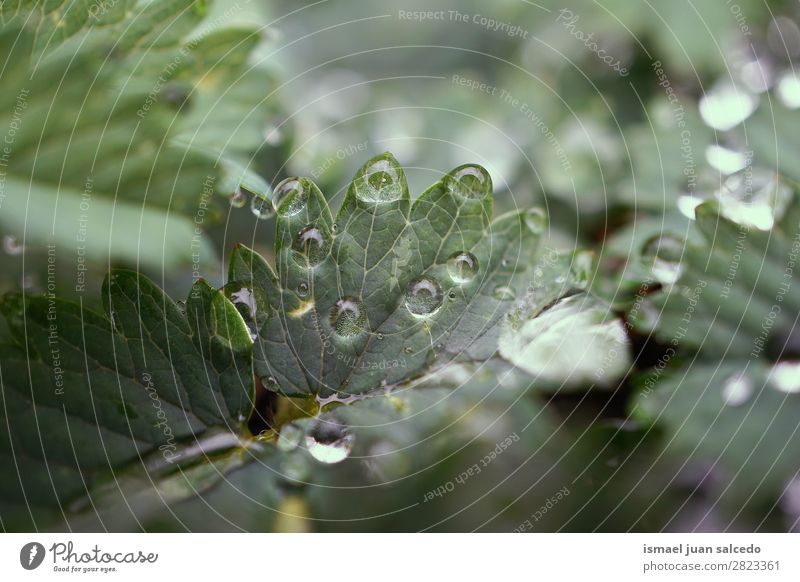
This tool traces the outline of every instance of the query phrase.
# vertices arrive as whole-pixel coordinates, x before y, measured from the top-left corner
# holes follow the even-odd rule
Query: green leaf
[[[694,365],[689,371],[676,370],[666,375],[653,374],[640,377],[631,412],[636,417],[658,422],[665,431],[662,447],[663,453],[683,467],[694,465],[706,468],[714,477],[706,480],[715,489],[709,494],[712,499],[728,502],[740,512],[743,505],[752,505],[763,501],[774,502],[788,481],[800,468],[800,435],[797,429],[797,420],[800,413],[800,396],[796,369],[784,370],[781,363],[771,368],[758,361],[723,361],[718,363]]]
[[[468,165],[456,168],[411,203],[403,170],[389,153],[370,159],[355,176],[334,219],[320,190],[306,178],[289,179],[276,188],[274,201],[278,212],[275,249],[276,271],[249,249],[239,246],[232,257],[226,293],[247,318],[257,339],[254,356],[256,373],[270,389],[289,395],[316,395],[322,399],[343,399],[406,382],[458,359],[487,359],[496,351],[497,323],[513,304],[515,282],[522,280],[544,224],[542,211],[514,212],[492,220],[492,189],[490,175],[480,166]]]
[[[733,210],[731,201],[710,200],[697,207],[695,229],[701,236],[684,243],[680,233],[665,233],[645,243],[642,250],[641,263],[651,270],[651,279],[664,285],[663,290],[648,297],[631,311],[630,318],[641,331],[653,333],[663,342],[672,346],[701,350],[705,357],[741,356],[763,357],[775,346],[780,353],[796,329],[796,315],[800,310],[800,297],[796,292],[798,239],[800,228],[796,195],[790,190],[791,206],[778,211],[766,202],[755,200]],[[776,223],[768,232],[754,227],[750,223],[754,217],[767,216]],[[738,216],[738,224],[725,215]]]
[[[544,383],[561,387],[585,386],[591,384],[606,386],[625,375],[631,363],[629,341],[622,321],[612,313],[609,306],[591,295],[581,294],[562,298],[542,309],[521,308],[511,314],[500,336],[499,349],[501,355],[515,365]]]
[[[227,447],[236,447],[243,420],[250,414],[254,393],[252,370],[252,342],[243,320],[224,295],[200,280],[192,287],[184,311],[148,279],[131,271],[115,270],[107,277],[102,291],[106,315],[48,296],[7,295],[0,304],[11,334],[0,350],[0,379],[3,388],[2,415],[9,424],[0,437],[0,455],[15,474],[1,481],[4,499],[24,500],[33,507],[61,504],[90,491],[124,469],[145,468],[150,478],[204,454],[201,441],[215,434],[228,434]]]
[[[75,21],[77,11],[96,10],[95,3],[64,3],[72,16],[66,17],[60,9],[48,12],[49,2],[34,9],[26,3],[0,27],[0,45],[9,62],[2,72],[4,95],[0,100],[0,115],[8,121],[4,158],[8,170],[2,190],[10,208],[0,215],[4,229],[36,244],[55,242],[75,247],[78,238],[81,254],[93,259],[120,258],[153,267],[170,267],[179,262],[189,263],[199,251],[203,257],[216,258],[199,227],[220,214],[211,197],[214,192],[229,196],[240,186],[261,197],[269,193],[269,185],[249,169],[246,161],[260,145],[259,135],[271,114],[255,95],[262,95],[271,78],[246,63],[259,39],[257,25],[228,27],[223,17],[205,23],[189,0],[138,3],[122,20],[69,32],[74,38],[39,54],[43,22]]]

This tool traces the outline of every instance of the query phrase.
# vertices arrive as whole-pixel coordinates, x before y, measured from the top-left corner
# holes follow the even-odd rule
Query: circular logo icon
[[[37,542],[30,542],[23,546],[20,552],[20,562],[23,568],[27,570],[32,570],[41,565],[45,557],[45,549],[43,545]]]

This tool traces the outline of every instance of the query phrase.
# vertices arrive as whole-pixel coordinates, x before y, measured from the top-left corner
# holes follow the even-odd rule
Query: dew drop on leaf
[[[752,227],[766,231],[771,229],[774,225],[776,220],[783,217],[792,200],[793,193],[791,187],[780,179],[774,172],[757,169],[746,169],[727,178],[716,195],[720,202],[720,208],[722,215],[740,225]]]
[[[274,214],[272,204],[269,200],[256,196],[252,196],[250,205],[253,215],[260,220],[265,220],[271,218]]]
[[[320,420],[305,438],[305,445],[311,456],[321,463],[330,464],[338,463],[344,460],[350,455],[354,441],[354,436],[346,428],[337,422]]]
[[[655,236],[646,241],[642,249],[642,258],[645,265],[649,267],[653,276],[663,284],[673,284],[679,279],[683,269],[681,260],[684,249],[684,242],[674,236],[666,234]]]
[[[358,172],[354,180],[353,185],[356,196],[365,202],[374,203],[383,203],[390,202],[400,199],[403,195],[405,187],[405,180],[397,163],[390,156],[382,156],[370,162]]]
[[[286,217],[295,215],[305,208],[309,196],[308,188],[302,179],[292,177],[284,180],[277,185],[273,194],[273,203],[274,211]]]
[[[248,197],[245,191],[241,188],[238,188],[230,195],[229,200],[230,206],[234,208],[242,208],[247,204]]]
[[[462,284],[467,283],[474,279],[479,267],[477,258],[469,252],[462,251],[451,256],[448,260],[447,266],[449,275],[454,282],[458,284]]]
[[[362,303],[354,297],[343,297],[336,302],[331,311],[330,318],[331,324],[337,334],[343,337],[348,337],[356,335],[364,331],[366,323],[366,314]]]
[[[524,215],[524,221],[527,228],[534,234],[540,234],[545,231],[547,224],[547,214],[540,208],[535,207],[528,210]]]
[[[306,282],[302,282],[298,285],[297,289],[297,293],[302,297],[304,297],[308,296],[309,292],[309,286]]]
[[[432,315],[441,307],[443,300],[443,293],[440,284],[435,280],[429,277],[421,277],[410,282],[406,295],[405,300],[406,307],[414,316],[425,317]]]
[[[505,285],[501,285],[496,287],[493,291],[493,297],[498,300],[503,301],[510,301],[515,299],[516,294],[513,288]]]
[[[12,235],[3,235],[3,250],[7,255],[12,256],[18,256],[23,252],[24,248],[22,244],[18,242],[17,238]]]
[[[299,233],[297,237],[296,244],[298,249],[306,258],[309,264],[313,266],[319,264],[327,254],[329,247],[329,238],[323,233],[321,229],[312,225],[310,225],[303,228]]]
[[[296,424],[290,422],[283,425],[280,430],[276,445],[281,450],[287,452],[291,451],[297,448],[302,440],[304,434],[304,430]]]
[[[748,118],[755,110],[758,104],[758,98],[741,88],[729,83],[724,83],[713,88],[703,96],[699,103],[699,111],[704,121],[709,127],[721,131],[727,131],[734,128]]]
[[[779,391],[789,394],[795,394],[800,393],[800,361],[784,361],[775,365],[770,375],[770,380],[773,387]]]
[[[722,389],[722,399],[725,404],[734,407],[743,405],[748,401],[753,391],[753,383],[751,379],[743,373],[735,373],[729,377],[723,382]]]
[[[459,167],[450,172],[444,179],[444,185],[453,194],[469,199],[481,199],[489,195],[492,191],[492,183],[491,178],[486,170],[481,166],[472,164],[468,164]]]
[[[404,348],[404,352],[407,354],[409,354],[413,353],[413,349],[411,346],[407,346]]]

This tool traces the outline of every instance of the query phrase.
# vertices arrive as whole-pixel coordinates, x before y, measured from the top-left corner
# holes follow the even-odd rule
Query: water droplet
[[[501,266],[504,267],[508,267],[510,264],[510,260],[505,258],[501,260]]]
[[[400,199],[406,195],[407,191],[406,179],[402,170],[394,157],[387,153],[372,159],[365,164],[357,173],[352,186],[357,197],[364,201],[371,203],[386,203]]]
[[[443,294],[442,289],[437,281],[429,277],[421,277],[412,281],[409,286],[405,299],[405,304],[410,313],[416,316],[425,317],[433,315],[441,306],[443,301]]]
[[[176,302],[176,306],[178,310],[182,315],[186,315],[186,305],[185,301],[181,300],[177,301]]]
[[[17,256],[23,253],[24,247],[21,243],[19,243],[16,237],[12,235],[3,235],[3,251],[7,254],[11,256]]]
[[[291,177],[284,180],[277,185],[274,191],[272,203],[275,211],[286,217],[295,215],[305,208],[308,200],[309,193],[309,189],[304,179]]]
[[[304,435],[304,430],[296,424],[292,423],[288,423],[281,426],[276,445],[280,450],[287,452],[291,451],[297,448],[301,442]]]
[[[366,313],[362,303],[354,297],[343,297],[337,301],[331,311],[330,320],[333,328],[339,336],[347,337],[359,334],[365,329],[366,321]]]
[[[304,297],[308,296],[309,292],[309,285],[305,282],[300,282],[297,288],[297,292],[299,296]]]
[[[230,195],[229,200],[230,206],[234,208],[242,208],[246,205],[248,198],[247,193],[242,188],[238,188]]]
[[[266,384],[268,388],[273,389],[277,387],[278,383],[276,379],[272,376],[268,376],[266,379]]]
[[[674,284],[679,278],[683,270],[681,260],[684,247],[684,241],[670,235],[656,235],[644,243],[642,251],[642,257],[645,265],[650,267],[652,275],[659,281],[665,284]]]
[[[455,283],[462,284],[467,283],[474,279],[479,267],[477,258],[472,254],[466,251],[462,251],[451,256],[448,260],[447,266],[450,277]]]
[[[516,294],[513,288],[509,286],[502,285],[496,287],[493,291],[493,297],[498,300],[502,301],[506,301],[515,300]]]
[[[446,188],[453,194],[469,199],[481,199],[492,193],[492,182],[489,174],[482,166],[471,164],[466,164],[453,170],[443,178],[443,182]]]
[[[321,463],[330,464],[338,463],[345,460],[350,454],[354,441],[354,436],[342,425],[334,421],[326,421],[320,420],[313,429],[312,433],[305,438],[305,445],[311,456]]]
[[[384,339],[384,335],[382,333],[378,333],[377,335],[377,339],[379,340],[383,340]]]
[[[692,220],[696,220],[696,209],[703,201],[703,199],[692,195],[682,195],[678,197],[677,204],[678,209],[683,215]]]
[[[112,329],[119,332],[120,328],[118,318],[116,312],[112,310],[109,314],[110,321],[112,326]]]
[[[305,256],[309,265],[313,266],[318,264],[327,256],[329,249],[329,238],[325,235],[321,229],[313,225],[310,225],[303,228],[299,233],[295,242],[297,250]]]
[[[336,232],[338,230],[338,226],[337,223],[333,223],[331,226],[331,230],[334,232]]]
[[[733,407],[740,406],[748,401],[752,394],[753,390],[753,384],[749,377],[742,373],[735,373],[725,380],[722,387],[722,397],[725,404]]]
[[[776,364],[772,370],[770,377],[771,384],[778,390],[785,393],[793,394],[800,393],[800,361],[786,361]]]
[[[455,300],[457,296],[456,292],[451,290],[448,294],[449,299],[451,300]]]
[[[404,348],[404,352],[407,354],[409,354],[413,353],[413,348],[409,346],[407,346]]]
[[[272,203],[268,200],[254,195],[251,199],[250,207],[254,216],[261,220],[265,220],[271,218],[274,214]]]
[[[790,72],[782,76],[777,86],[777,95],[784,106],[790,109],[795,109],[800,108],[800,77]]]
[[[264,130],[263,136],[265,141],[268,145],[275,146],[281,143],[283,139],[283,135],[281,129],[274,125],[268,125]]]
[[[699,103],[699,109],[702,117],[706,124],[714,129],[721,131],[727,131],[734,128],[748,118],[756,109],[758,102],[757,97],[731,84],[725,83],[715,87],[703,96]]]
[[[535,234],[540,234],[545,231],[547,224],[547,216],[544,210],[538,207],[534,207],[525,212],[524,218],[525,224],[530,231]]]
[[[727,178],[715,196],[720,200],[720,208],[723,216],[741,225],[753,227],[762,230],[769,230],[774,226],[776,219],[783,217],[792,199],[792,189],[774,172],[758,169],[749,168]]]
[[[570,266],[570,277],[574,286],[581,289],[585,289],[589,284],[594,270],[595,258],[594,252],[590,250],[580,250],[574,253]]]
[[[722,173],[728,175],[739,171],[745,168],[748,163],[748,156],[744,153],[729,149],[716,144],[713,144],[706,147],[705,153],[705,157],[708,163]]]

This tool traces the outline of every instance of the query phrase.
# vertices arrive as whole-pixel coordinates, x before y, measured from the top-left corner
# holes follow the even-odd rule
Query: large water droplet
[[[307,297],[309,293],[309,287],[308,283],[304,282],[300,282],[297,288],[297,292],[300,297]]]
[[[432,315],[441,307],[443,300],[443,294],[442,289],[437,281],[429,277],[421,277],[410,282],[406,295],[405,300],[406,307],[414,316],[425,317]]]
[[[525,224],[530,231],[535,234],[541,234],[547,227],[547,216],[544,210],[538,207],[534,207],[525,212],[524,218]]]
[[[272,204],[273,202],[274,211],[279,213],[283,216],[292,216],[304,209],[307,203],[309,194],[309,190],[308,186],[303,179],[292,177],[284,180],[277,185],[274,191]]]
[[[467,283],[474,279],[478,271],[479,266],[477,258],[473,254],[463,251],[454,254],[448,260],[447,264],[449,275],[455,283],[462,284]]]
[[[238,188],[230,195],[229,200],[230,206],[234,208],[242,208],[246,205],[248,198],[247,194],[242,188]]]
[[[570,276],[573,284],[578,288],[583,289],[587,288],[593,274],[595,258],[594,252],[590,250],[579,250],[574,253],[570,266]]]
[[[748,118],[756,109],[758,102],[757,97],[731,84],[725,83],[714,88],[703,96],[699,104],[699,109],[702,117],[706,124],[714,129],[721,131],[727,131],[734,128]]]
[[[19,242],[15,236],[11,235],[4,235],[2,243],[3,247],[3,251],[7,254],[11,256],[17,256],[21,254],[24,250],[24,246]]]
[[[312,430],[311,434],[306,436],[305,443],[308,452],[318,461],[327,464],[339,463],[349,457],[354,441],[354,436],[342,425],[334,421],[324,421],[320,420]]]
[[[337,334],[344,337],[356,335],[364,331],[366,323],[366,313],[362,303],[357,299],[353,297],[344,297],[339,299],[331,310],[330,318],[332,326]]]
[[[753,227],[762,230],[770,230],[774,225],[776,220],[783,217],[792,199],[792,189],[773,172],[760,169],[749,168],[727,178],[716,195],[720,202],[720,210],[725,217],[741,225]]]
[[[313,266],[318,264],[327,256],[330,246],[330,241],[328,236],[319,228],[313,225],[310,225],[303,228],[299,233],[295,242],[295,246],[298,251],[305,256],[309,265]]]
[[[657,280],[665,284],[674,284],[679,278],[683,270],[681,260],[684,248],[684,242],[673,236],[667,234],[655,236],[646,241],[642,249],[642,258],[646,266],[649,266],[652,274]]]
[[[280,450],[288,452],[296,449],[299,445],[303,438],[304,432],[303,428],[293,423],[286,423],[280,429],[279,436],[276,443],[277,446]]]
[[[502,285],[498,286],[494,289],[492,294],[495,299],[502,301],[510,301],[515,299],[516,295],[515,291],[511,286]]]
[[[800,108],[800,78],[791,72],[782,76],[777,86],[777,94],[783,105],[790,109],[795,109]]]
[[[740,406],[747,402],[751,396],[753,391],[753,384],[751,379],[743,373],[735,373],[729,377],[723,382],[722,389],[722,399],[725,404],[733,407]]]
[[[705,153],[705,157],[708,163],[722,173],[728,175],[739,171],[745,168],[748,163],[748,156],[744,153],[729,149],[716,144],[713,144],[706,147]]]
[[[250,207],[253,214],[257,219],[264,220],[271,218],[274,214],[272,203],[268,200],[254,195],[251,199]]]
[[[446,188],[452,193],[468,199],[481,199],[492,193],[492,182],[489,173],[482,166],[471,164],[467,164],[458,167],[444,177],[443,182]]]
[[[389,154],[383,154],[367,162],[357,173],[353,183],[354,192],[357,197],[369,203],[385,203],[394,201],[403,197],[407,190],[406,180],[402,170],[394,157]]]
[[[785,393],[793,394],[800,393],[800,361],[785,361],[775,365],[770,376],[771,384],[778,390]]]

